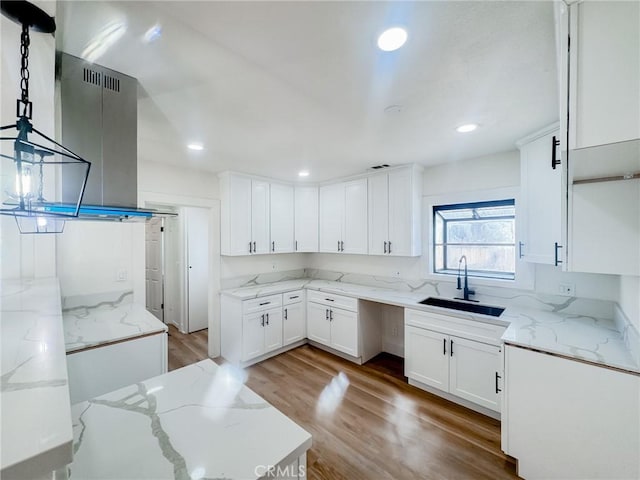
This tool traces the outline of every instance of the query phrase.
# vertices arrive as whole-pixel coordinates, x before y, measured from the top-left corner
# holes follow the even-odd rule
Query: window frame
[[[523,232],[525,209],[520,200],[520,187],[498,187],[497,188],[455,192],[435,195],[424,195],[423,200],[423,233],[425,252],[423,256],[422,266],[423,278],[430,281],[455,284],[456,277],[448,274],[434,273],[434,265],[433,246],[434,240],[433,207],[438,205],[468,203],[473,203],[508,198],[513,198],[515,202],[516,215],[516,245],[522,240],[520,236]],[[516,266],[515,279],[509,280],[495,278],[473,277],[473,285],[490,287],[513,288],[532,291],[535,286],[535,265],[524,261],[516,255]]]
[[[515,251],[517,243],[516,240],[517,234],[516,221],[515,198],[506,198],[497,200],[486,200],[474,202],[467,202],[439,205],[433,205],[431,218],[432,226],[432,236],[431,240],[432,246],[431,252],[434,260],[432,267],[432,273],[440,275],[457,275],[457,271],[446,268],[447,262],[447,246],[465,245],[478,246],[512,246],[514,249],[514,268],[513,272],[494,272],[486,270],[469,270],[468,276],[475,278],[495,279],[499,280],[514,281],[516,273],[516,258]],[[514,224],[514,243],[503,243],[505,244],[486,242],[488,243],[459,243],[451,244],[447,242],[447,235],[448,231],[447,226],[448,222],[465,222],[490,221],[493,220],[513,220]],[[509,206],[514,208],[514,215],[503,216],[470,218],[458,218],[446,219],[442,214],[440,217],[444,223],[442,235],[442,244],[437,243],[435,238],[437,217],[439,211],[451,211],[458,210],[477,209],[489,207],[501,207],[503,206]],[[436,263],[437,256],[436,251],[439,245],[443,247],[443,269],[436,271]]]

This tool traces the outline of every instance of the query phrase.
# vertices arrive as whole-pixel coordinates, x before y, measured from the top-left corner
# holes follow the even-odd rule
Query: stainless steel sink
[[[430,297],[419,302],[421,304],[434,306],[452,309],[469,312],[498,317],[502,314],[505,308],[491,306],[444,299],[435,297]]]

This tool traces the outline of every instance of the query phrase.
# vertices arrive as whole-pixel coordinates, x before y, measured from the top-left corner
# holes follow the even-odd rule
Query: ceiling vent
[[[389,168],[391,166],[387,164],[380,164],[382,165],[378,165],[370,167],[372,169],[376,170],[385,168]]]

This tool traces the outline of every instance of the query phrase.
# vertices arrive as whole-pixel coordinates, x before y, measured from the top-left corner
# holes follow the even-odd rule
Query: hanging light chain
[[[22,29],[20,50],[21,56],[21,81],[20,85],[21,89],[21,101],[24,105],[25,111],[29,102],[29,78],[28,61],[30,41],[29,29],[29,25],[23,22]]]

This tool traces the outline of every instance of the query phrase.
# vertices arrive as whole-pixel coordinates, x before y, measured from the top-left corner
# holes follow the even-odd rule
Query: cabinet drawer
[[[358,303],[358,299],[344,296],[310,290],[307,293],[307,297],[309,301],[347,310],[357,312]]]
[[[265,310],[280,306],[282,305],[282,294],[277,294],[258,298],[250,300],[243,301],[243,314],[251,313],[263,310]]]
[[[288,305],[301,302],[304,298],[304,290],[300,289],[302,290],[298,290],[290,292],[285,293],[282,295],[283,299],[283,303],[284,305]]]
[[[447,334],[496,345],[500,345],[502,336],[507,327],[471,320],[467,320],[452,316],[409,309],[405,309],[405,325],[425,328]]]

